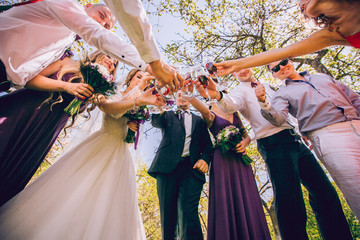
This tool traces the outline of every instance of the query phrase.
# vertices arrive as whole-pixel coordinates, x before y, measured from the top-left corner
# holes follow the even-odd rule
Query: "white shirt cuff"
[[[259,102],[260,106],[262,110],[267,111],[270,109],[271,105],[271,103],[266,99],[265,98],[265,102]]]

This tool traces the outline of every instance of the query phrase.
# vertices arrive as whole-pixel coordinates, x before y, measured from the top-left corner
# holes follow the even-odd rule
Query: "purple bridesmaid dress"
[[[27,89],[20,89],[0,97],[0,206],[10,199],[24,188],[30,180],[46,156],[61,131],[67,122],[70,116],[64,112],[64,108],[71,102],[74,96],[62,92],[63,102],[54,105],[50,111],[50,104],[45,104],[39,107],[49,96],[49,92],[31,90]],[[63,80],[66,81],[70,78],[71,74],[65,74]],[[56,80],[56,73],[50,77]]]
[[[210,172],[209,189],[208,229],[207,236],[207,240],[262,240],[271,239],[260,198],[251,166],[245,166],[236,154],[223,154],[218,147],[214,152],[214,158],[211,164]],[[228,121],[220,117],[215,114],[215,120],[210,130],[215,137],[221,129],[233,124],[238,127],[242,127],[242,122],[234,113],[234,123],[232,124]]]

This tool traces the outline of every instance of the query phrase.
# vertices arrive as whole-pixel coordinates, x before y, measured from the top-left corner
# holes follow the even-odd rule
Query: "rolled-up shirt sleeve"
[[[160,54],[152,32],[152,27],[147,17],[146,12],[140,0],[103,0],[111,10],[116,17],[119,23],[132,42],[136,47],[142,59],[147,63],[149,63],[160,59]]]
[[[78,3],[68,1],[66,5],[61,1],[50,1],[47,5],[48,11],[68,28],[79,35],[84,41],[97,48],[101,51],[124,63],[139,69],[145,70],[146,64],[141,58],[135,46],[128,43],[112,32],[104,28],[92,18],[88,16],[83,8]]]
[[[352,90],[346,85],[337,80],[334,80],[332,79],[336,85],[340,87],[350,100],[352,105],[356,108],[360,115],[360,95],[355,92]]]
[[[275,94],[272,99],[271,103],[266,101],[266,102],[261,104],[259,101],[259,103],[261,107],[261,113],[264,118],[274,125],[278,127],[279,127],[287,121],[288,114],[289,110],[289,105],[288,101],[278,94]]]
[[[228,113],[233,113],[237,111],[241,111],[246,105],[244,99],[246,98],[246,94],[241,88],[237,87],[235,88],[234,88],[230,94],[223,94],[223,98],[219,101],[218,101],[217,105],[224,111]]]

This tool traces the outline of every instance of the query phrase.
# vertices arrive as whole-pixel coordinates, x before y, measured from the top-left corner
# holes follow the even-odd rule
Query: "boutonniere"
[[[174,112],[176,116],[177,114],[178,119],[180,120],[182,112],[183,111],[179,108],[177,108],[175,112]]]
[[[68,49],[66,49],[63,55],[60,59],[61,60],[65,59],[67,57],[71,58],[72,56],[73,58],[74,54],[69,47]]]

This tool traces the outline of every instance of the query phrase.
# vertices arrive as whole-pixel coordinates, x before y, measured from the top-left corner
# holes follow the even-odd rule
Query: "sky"
[[[165,48],[166,44],[167,44],[180,39],[179,34],[186,35],[185,31],[186,25],[181,19],[165,13],[161,16],[154,16],[148,15],[149,21],[153,27],[153,33],[157,43],[163,59],[167,60],[165,55],[161,49]],[[142,126],[143,131],[145,132],[141,137],[139,148],[136,154],[132,151],[134,157],[139,158],[146,162],[149,167],[155,155],[156,149],[160,142],[161,138],[161,134],[160,130],[157,130],[152,127],[149,121]],[[116,32],[120,37],[124,38],[124,33],[118,23]],[[149,11],[149,12],[153,11],[153,7],[150,4],[146,3],[144,5],[145,10]],[[127,70],[120,72],[124,75],[126,75],[128,71]],[[121,78],[124,76],[120,76]]]

